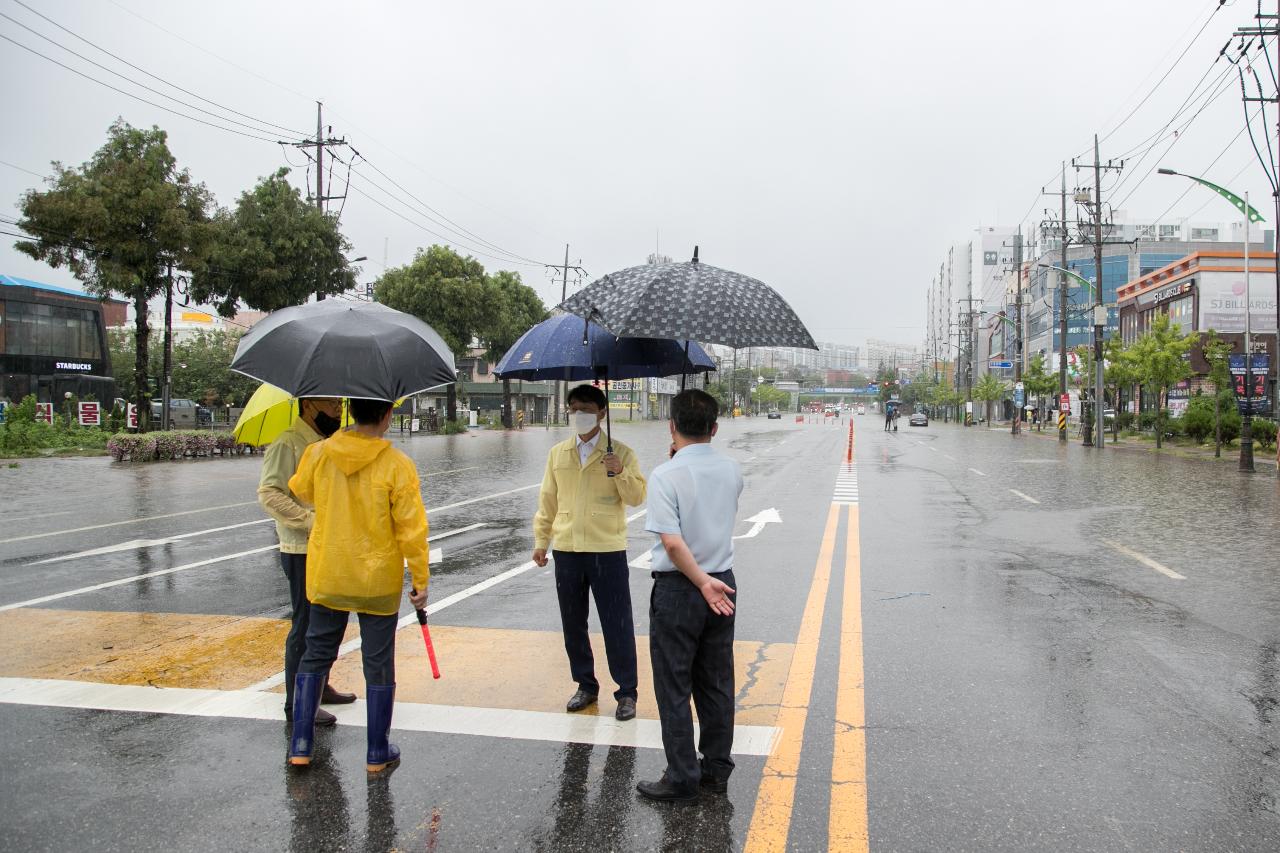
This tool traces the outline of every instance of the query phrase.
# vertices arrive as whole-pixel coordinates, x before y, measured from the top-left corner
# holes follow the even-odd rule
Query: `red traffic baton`
[[[423,637],[431,668],[434,679],[440,679],[441,675],[434,648],[429,631],[427,619],[427,613],[423,608],[416,609],[417,618],[421,627]]]

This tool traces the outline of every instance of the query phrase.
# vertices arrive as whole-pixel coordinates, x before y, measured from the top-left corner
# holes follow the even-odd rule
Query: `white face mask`
[[[583,435],[589,433],[597,427],[598,419],[596,415],[586,412],[576,411],[570,413],[569,417],[570,425],[576,434]]]

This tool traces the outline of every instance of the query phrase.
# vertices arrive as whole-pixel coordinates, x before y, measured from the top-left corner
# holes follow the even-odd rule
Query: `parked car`
[[[909,426],[915,426],[928,427],[928,416],[923,412],[914,412],[909,419]]]
[[[782,417],[781,413],[777,411],[770,411],[767,415],[767,419],[781,419]]]
[[[189,399],[181,398],[170,398],[170,421],[172,426],[179,427],[187,427],[206,426],[212,424],[212,413],[210,409],[200,405]],[[153,400],[151,404],[151,416],[153,424],[159,424],[162,415],[163,403],[159,400]]]

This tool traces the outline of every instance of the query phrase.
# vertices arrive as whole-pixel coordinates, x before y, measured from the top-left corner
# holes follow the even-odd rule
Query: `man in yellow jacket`
[[[311,604],[310,624],[294,690],[294,725],[288,763],[303,766],[310,763],[313,746],[314,715],[328,671],[335,660],[351,612],[358,615],[367,706],[367,771],[379,772],[400,763],[400,751],[388,741],[395,691],[394,642],[406,563],[414,584],[409,598],[415,609],[426,606],[428,579],[428,525],[414,462],[382,437],[390,425],[393,404],[388,401],[353,399],[348,406],[356,425],[308,448],[288,487],[301,499],[316,507],[307,556],[307,597]]]
[[[298,402],[298,418],[267,448],[257,493],[260,505],[275,520],[282,568],[290,587],[291,626],[285,641],[285,719],[292,721],[294,679],[305,648],[305,639],[309,623],[310,607],[306,597],[306,555],[308,538],[314,519],[313,508],[300,502],[289,489],[288,482],[297,469],[303,454],[308,446],[332,434],[340,427],[341,401],[335,398],[304,398]],[[354,702],[356,697],[353,693],[341,692],[326,683],[322,695],[321,704],[343,704]],[[316,711],[315,724],[321,726],[336,725],[335,716],[321,708]]]
[[[638,682],[633,618],[630,595],[625,508],[645,502],[646,485],[633,450],[614,440],[611,454],[599,426],[606,415],[607,402],[603,391],[589,384],[572,388],[567,397],[574,436],[554,446],[549,454],[533,523],[534,541],[533,562],[545,567],[548,548],[554,548],[556,586],[571,676],[579,687],[565,707],[570,712],[582,710],[596,703],[599,691],[588,632],[589,594],[594,596],[603,633],[610,674],[617,685],[615,718],[626,721],[635,717]]]

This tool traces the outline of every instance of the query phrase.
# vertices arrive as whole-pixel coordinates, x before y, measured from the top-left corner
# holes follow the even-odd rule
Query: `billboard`
[[[1206,331],[1210,329],[1225,333],[1243,333],[1245,329],[1245,284],[1243,272],[1217,271],[1211,269],[1202,271],[1199,276],[1199,330]],[[1251,272],[1250,313],[1251,326],[1254,333],[1274,333],[1276,329],[1276,281],[1274,271]]]

